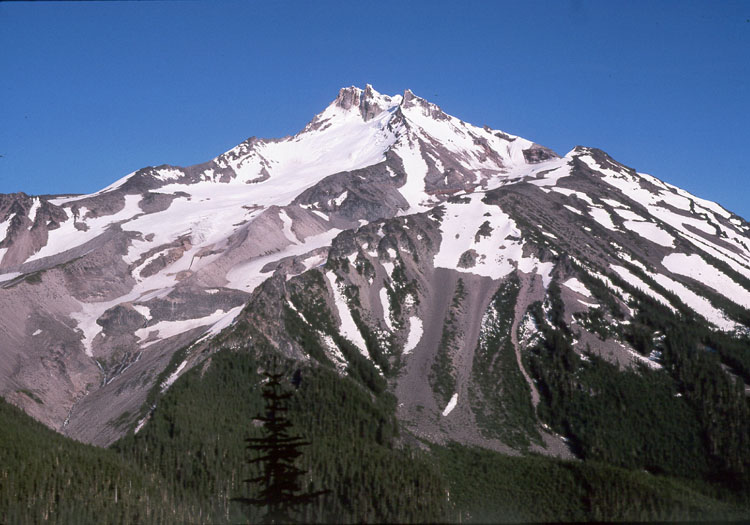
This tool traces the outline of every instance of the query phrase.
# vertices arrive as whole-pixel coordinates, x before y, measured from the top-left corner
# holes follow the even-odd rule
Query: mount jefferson
[[[596,148],[577,147],[563,156],[523,138],[461,121],[409,91],[393,96],[382,95],[369,86],[342,88],[335,100],[296,135],[279,139],[249,139],[206,163],[187,167],[165,165],[141,169],[90,195],[31,196],[21,193],[0,196],[0,394],[42,423],[77,440],[104,446],[146,425],[161,396],[188,369],[207,366],[217,350],[253,351],[257,344],[296,360],[329,367],[376,392],[389,391],[396,397],[398,418],[411,437],[437,443],[455,441],[508,452],[530,450],[565,458],[584,454],[588,443],[572,423],[558,420],[555,403],[587,388],[580,370],[599,361],[621,372],[678,374],[680,354],[675,348],[680,327],[688,327],[696,348],[716,356],[722,375],[742,399],[736,417],[746,416],[750,388],[750,223],[718,205],[623,165]],[[713,453],[731,463],[748,461],[728,450],[738,444],[717,442]]]

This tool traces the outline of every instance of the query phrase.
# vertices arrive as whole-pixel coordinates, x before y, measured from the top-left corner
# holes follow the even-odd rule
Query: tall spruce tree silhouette
[[[246,438],[247,450],[256,452],[257,456],[249,460],[250,464],[258,463],[262,464],[262,472],[259,476],[244,480],[248,484],[261,486],[256,498],[233,498],[244,505],[266,508],[266,512],[262,519],[264,523],[278,524],[283,523],[294,523],[297,519],[296,508],[312,503],[316,498],[329,491],[302,492],[302,479],[306,471],[295,466],[295,461],[302,455],[301,448],[310,444],[300,436],[291,434],[292,423],[287,416],[287,401],[293,395],[282,385],[283,373],[265,372],[267,380],[262,393],[265,403],[265,414],[253,418],[263,423],[263,436],[256,438]]]

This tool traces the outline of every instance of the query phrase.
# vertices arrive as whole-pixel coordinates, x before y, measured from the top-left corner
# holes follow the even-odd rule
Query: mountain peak
[[[348,112],[357,110],[365,122],[373,119],[384,111],[397,106],[405,110],[413,108],[420,108],[425,115],[438,119],[444,119],[448,118],[440,107],[415,94],[411,89],[406,89],[402,95],[389,96],[381,94],[373,88],[371,84],[367,84],[364,89],[354,86],[341,88],[336,98],[330,107],[337,108]]]
[[[400,105],[404,110],[418,107],[421,108],[425,116],[429,116],[436,119],[443,120],[448,118],[448,117],[439,106],[424,99],[414,94],[410,89],[406,89],[404,92],[402,101]]]
[[[340,89],[339,93],[332,105],[345,111],[358,110],[364,121],[368,121],[385,111],[396,103],[400,102],[399,97],[391,97],[378,92],[368,83],[364,90],[355,86],[351,86]]]
[[[348,87],[341,88],[333,104],[337,107],[347,110],[354,106],[358,107],[363,90],[355,86],[350,86]]]

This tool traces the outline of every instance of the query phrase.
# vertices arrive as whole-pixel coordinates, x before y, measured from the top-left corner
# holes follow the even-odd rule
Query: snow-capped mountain
[[[704,324],[707,330],[740,339],[750,332],[750,224],[720,206],[616,162],[600,150],[578,147],[563,156],[525,139],[465,123],[409,91],[392,97],[367,88],[346,88],[298,134],[281,139],[249,139],[207,163],[188,167],[146,167],[89,196],[0,195],[0,393],[46,424],[79,440],[105,445],[146,420],[148,391],[167,389],[184,371],[202,362],[219,345],[240,347],[259,340],[293,358],[318,360],[365,381],[364,367],[386,381],[399,400],[399,416],[415,434],[433,440],[453,439],[502,449],[514,446],[518,433],[539,433],[532,446],[560,455],[569,453],[559,436],[534,419],[519,426],[509,420],[507,366],[514,367],[531,407],[540,403],[538,380],[523,358],[545,334],[544,324],[564,332],[578,356],[592,352],[624,369],[636,363],[661,368],[660,330],[643,321],[649,308],[662,309],[682,322]],[[726,369],[734,377],[746,377],[740,365]],[[539,301],[547,318],[532,308]],[[554,320],[556,299],[563,307]]]

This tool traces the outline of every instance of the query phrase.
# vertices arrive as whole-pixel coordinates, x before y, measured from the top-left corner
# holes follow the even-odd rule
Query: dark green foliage
[[[460,195],[452,195],[446,200],[450,203],[457,204],[467,204],[471,203],[471,199],[467,197]]]
[[[172,498],[165,479],[139,467],[119,456],[115,452],[79,443],[58,434],[32,419],[20,410],[0,399],[0,523],[17,524],[49,522],[62,524],[75,523],[147,523],[187,521],[192,514]]]
[[[438,521],[445,511],[443,480],[420,453],[396,449],[397,427],[395,417],[395,399],[387,393],[377,397],[355,382],[323,367],[293,368],[290,362],[287,376],[294,376],[299,387],[289,399],[288,419],[294,423],[294,432],[304,435],[312,444],[305,450],[299,467],[308,471],[304,489],[310,492],[329,488],[332,492],[304,510],[302,517],[304,521]],[[262,362],[249,354],[223,351],[211,357],[211,364],[204,370],[194,369],[183,375],[161,399],[148,425],[136,435],[125,438],[115,445],[122,455],[143,466],[153,465],[172,481],[181,498],[201,503],[198,513],[208,522],[238,522],[241,508],[230,504],[230,498],[242,494],[241,479],[259,476],[258,467],[243,467],[244,443],[248,429],[237,423],[238,415],[258,413],[262,408],[259,368]],[[251,437],[261,437],[261,428],[251,428]],[[260,518],[258,510],[250,519]]]
[[[564,414],[550,414],[550,419],[559,427],[570,428],[574,447],[582,457],[634,469],[641,468],[654,472],[691,476],[705,472],[706,466],[700,435],[700,427],[691,406],[679,395],[667,374],[643,370],[639,372],[620,371],[613,365],[591,354],[588,361],[583,363],[577,375],[577,388],[571,392]]]
[[[399,295],[395,290],[396,288],[392,286],[386,281],[384,284],[388,296],[388,300],[391,308],[391,318],[394,323],[394,327],[397,330],[403,328],[404,322],[402,311],[401,300]]]
[[[145,415],[149,407],[153,406],[156,402],[161,391],[162,385],[171,374],[176,370],[180,363],[184,361],[188,351],[188,347],[183,347],[172,355],[170,361],[163,371],[158,376],[152,387],[147,395],[146,402],[143,406],[143,410],[141,411],[141,415]]]
[[[664,342],[663,361],[670,370],[686,400],[693,406],[700,423],[710,467],[710,474],[750,488],[750,415],[742,381],[733,379],[725,373],[721,366],[719,355],[710,349],[702,346],[682,332],[668,330]]]
[[[610,326],[601,307],[596,308],[590,308],[585,312],[581,312],[577,313],[573,316],[586,331],[596,334],[601,340],[606,341],[611,334]]]
[[[399,447],[394,398],[387,394],[376,396],[355,382],[325,367],[302,366],[291,362],[284,364],[285,376],[299,387],[289,399],[289,420],[310,442],[298,467],[308,471],[303,490],[332,490],[302,512],[305,522],[472,522],[581,520],[741,519],[750,517],[746,499],[719,486],[674,479],[592,463],[566,462],[540,457],[510,457],[488,451],[458,446],[432,447],[430,452]],[[242,479],[259,475],[258,465],[244,465],[246,436],[261,437],[262,429],[237,423],[245,416],[263,410],[260,370],[268,367],[267,349],[257,348],[257,354],[222,351],[180,377],[159,400],[148,424],[137,434],[122,439],[109,451],[70,441],[41,426],[13,407],[0,402],[0,523],[52,523],[242,523],[241,507],[229,501],[242,493]]]
[[[720,332],[711,331],[702,334],[701,341],[705,346],[712,349],[720,356],[722,363],[728,366],[738,375],[743,378],[744,382],[750,384],[750,335],[732,337]]]
[[[453,444],[443,447],[435,446],[431,448],[450,487],[450,498],[455,510],[445,521],[472,523],[537,522],[645,521],[698,520],[731,520],[746,519],[750,515],[747,506],[730,503],[731,494],[706,485],[635,471],[626,470],[598,463],[564,461],[535,456],[517,457],[507,456],[482,449]]]
[[[389,376],[391,369],[391,365],[388,356],[388,350],[375,335],[370,327],[362,318],[361,311],[356,307],[350,309],[353,320],[364,340],[367,351],[372,359],[380,368],[385,376]]]
[[[374,267],[367,257],[366,257],[360,252],[355,260],[355,268],[358,273],[363,276],[367,279],[374,279],[376,275],[375,269]]]
[[[643,468],[680,474],[700,472],[701,446],[697,436],[699,429],[689,406],[682,400],[675,397],[676,391],[667,377],[644,370],[640,373],[618,371],[617,367],[593,355],[583,362],[573,350],[569,338],[564,333],[561,305],[557,297],[558,289],[550,285],[549,309],[546,316],[554,327],[547,324],[540,304],[533,305],[532,313],[543,337],[532,351],[530,361],[531,372],[538,382],[542,403],[539,408],[539,415],[559,432],[568,437],[575,452],[583,458],[599,460],[631,468]],[[675,451],[675,443],[680,443],[679,453]]]
[[[330,373],[319,374],[312,370],[307,378],[303,375],[299,396],[295,396],[291,407],[298,425],[312,443],[310,453],[305,453],[310,463],[305,465],[315,477],[312,489],[330,488],[331,493],[322,497],[318,504],[318,516],[325,521],[345,522],[376,521],[439,521],[447,508],[444,482],[425,455],[416,451],[396,448],[397,426],[395,418],[395,398],[387,394],[374,399],[365,391],[349,380]]]
[[[258,476],[244,480],[248,484],[260,486],[257,497],[234,498],[242,504],[261,508],[266,513],[261,517],[264,523],[289,523],[298,521],[298,508],[309,506],[326,491],[302,492],[302,478],[307,472],[294,465],[302,454],[301,448],[311,444],[292,432],[292,423],[287,416],[288,410],[288,400],[292,397],[292,393],[285,390],[282,380],[285,374],[276,372],[266,372],[262,394],[265,404],[265,412],[253,419],[262,423],[262,436],[246,438],[248,451],[258,452],[257,456],[250,459],[248,463],[261,465],[261,472]]]
[[[565,337],[569,339],[570,332],[564,320],[564,304],[561,295],[561,290],[557,281],[553,281],[548,288],[547,295],[548,307],[547,318],[558,330],[562,331]]]
[[[472,366],[473,382],[470,388],[471,406],[480,430],[488,437],[495,437],[514,447],[524,449],[530,445],[530,439],[541,443],[541,437],[536,429],[536,420],[531,400],[530,389],[518,365],[511,337],[511,332],[514,319],[514,310],[520,287],[518,276],[514,273],[505,281],[494,295],[482,322],[483,326],[481,331]]]
[[[394,268],[391,276],[393,289],[395,297],[391,304],[398,303],[401,307],[408,295],[412,296],[416,304],[419,304],[419,299],[417,281],[409,279],[404,269],[402,261],[397,258],[394,262]]]
[[[325,301],[325,278],[321,272],[314,270],[290,281],[290,293],[292,303],[310,324],[305,323],[297,314],[290,314],[286,322],[287,329],[292,331],[288,333],[299,343],[306,343],[310,346],[303,346],[316,360],[322,353],[321,362],[329,362],[319,341],[318,331],[330,335],[347,360],[347,372],[376,393],[383,393],[388,385],[370,360],[363,356],[356,346],[341,335],[335,326],[334,319]],[[386,359],[379,352],[379,344],[366,326],[368,347],[372,347],[375,354],[382,360]],[[352,310],[352,317],[359,314],[356,308]]]
[[[334,321],[324,298],[327,293],[326,281],[321,271],[313,270],[293,279],[289,283],[290,299],[295,308],[301,313],[304,318],[313,328],[327,333],[333,331]]]
[[[16,392],[21,393],[28,397],[38,404],[44,404],[42,400],[33,392],[27,389],[21,389]]]
[[[689,322],[675,315],[665,307],[635,289],[630,289],[634,299],[632,306],[639,312],[632,327],[625,331],[625,338],[639,345],[638,335],[640,330],[642,342],[648,331],[659,331],[663,336],[663,341],[659,346],[664,366],[675,383],[675,387],[686,399],[695,412],[699,424],[709,466],[707,474],[724,479],[731,479],[735,485],[747,484],[750,474],[750,421],[747,395],[743,392],[742,382],[728,375],[724,367],[735,370],[740,377],[746,380],[750,377],[750,342],[747,337],[733,337],[713,330],[705,323],[694,319]]]
[[[205,369],[194,369],[182,375],[159,400],[149,422],[138,434],[125,436],[112,447],[122,456],[143,468],[154,469],[171,483],[178,501],[194,502],[195,515],[208,522],[231,521],[236,522],[242,517],[239,505],[230,505],[230,497],[241,495],[241,480],[246,478],[243,466],[245,456],[244,443],[248,430],[241,422],[251,415],[259,413],[263,407],[260,389],[259,360],[249,354],[220,353],[210,357]]]
[[[440,341],[428,379],[438,401],[444,407],[456,391],[456,380],[452,357],[458,349],[457,343],[460,339],[457,320],[458,311],[461,307],[466,294],[463,279],[458,279],[455,291],[444,322]]]
[[[656,372],[643,366],[636,370],[623,371],[592,354],[583,362],[573,351],[554,297],[550,297],[547,318],[554,326],[544,323],[545,313],[539,303],[530,308],[542,335],[540,342],[532,349],[529,367],[538,384],[542,400],[538,412],[554,429],[569,438],[571,446],[580,457],[632,468],[705,479],[722,479],[740,492],[747,484],[750,463],[748,405],[741,383],[734,380],[721,366],[722,353],[706,345],[706,341],[716,342],[726,355],[741,356],[742,342],[714,332],[704,323],[686,320],[644,294],[622,282],[615,282],[634,296],[630,305],[638,314],[621,334],[643,355],[658,350],[665,368]],[[556,293],[550,286],[550,296]]]
[[[620,320],[624,319],[624,315],[619,304],[612,291],[600,280],[590,275],[589,273],[573,263],[578,270],[577,277],[585,286],[613,318]]]
[[[348,273],[349,269],[349,260],[345,257],[339,257],[329,256],[325,264],[325,270],[337,271],[343,273]]]
[[[361,304],[359,296],[359,290],[357,286],[353,285],[346,285],[343,290],[343,294],[348,301],[349,305],[361,308]]]
[[[322,364],[332,366],[333,364],[326,354],[319,337],[315,330],[306,323],[298,312],[294,310],[289,306],[284,304],[284,324],[287,334],[303,348],[307,351],[310,356]]]
[[[44,272],[45,271],[37,271],[39,272],[34,272],[26,275],[24,278],[25,282],[26,282],[30,284],[40,284],[42,281],[42,276]]]

